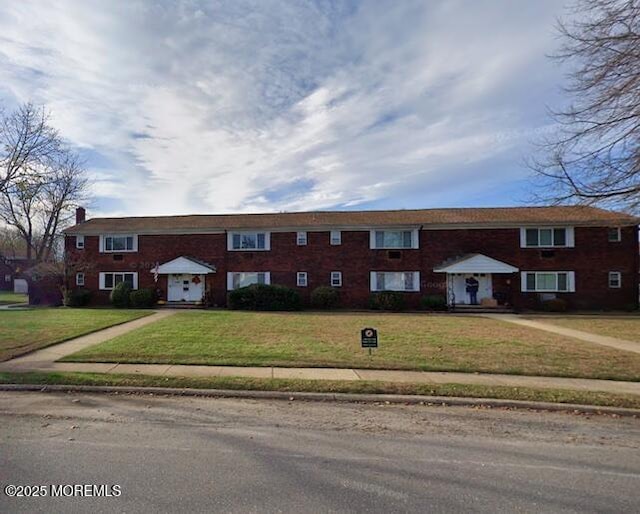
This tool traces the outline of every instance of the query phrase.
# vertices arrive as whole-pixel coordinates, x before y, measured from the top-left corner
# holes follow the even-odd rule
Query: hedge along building
[[[409,307],[418,307],[421,295],[443,294],[451,306],[469,304],[468,279],[473,276],[478,282],[477,300],[485,305],[504,304],[518,308],[534,308],[545,298],[565,298],[571,307],[585,309],[620,309],[638,303],[638,218],[587,206],[552,207],[437,209],[384,211],[300,212],[296,213],[104,218],[85,219],[85,209],[77,209],[77,224],[65,231],[65,256],[69,286],[91,289],[94,303],[107,303],[110,290],[123,280],[135,288],[157,288],[162,299],[171,302],[198,302],[206,295],[214,305],[225,306],[227,291],[255,283],[278,284],[298,289],[304,302],[309,300],[310,292],[319,285],[339,288],[343,307],[365,308],[372,293],[387,290],[403,292]]]

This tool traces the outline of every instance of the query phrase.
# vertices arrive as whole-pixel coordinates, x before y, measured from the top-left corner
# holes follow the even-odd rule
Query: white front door
[[[491,274],[474,274],[470,273],[466,274],[461,273],[457,273],[450,276],[452,291],[454,295],[454,299],[450,299],[456,304],[471,304],[470,294],[466,290],[466,279],[473,276],[479,282],[479,286],[477,294],[477,300],[479,304],[483,298],[493,298],[492,287],[492,283]]]
[[[203,300],[204,284],[204,275],[178,274],[172,274],[168,276],[168,301],[173,302],[185,301],[186,302],[195,302]]]

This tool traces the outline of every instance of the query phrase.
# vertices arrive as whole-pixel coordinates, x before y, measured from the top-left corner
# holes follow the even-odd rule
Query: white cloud
[[[557,4],[514,5],[510,2],[483,3],[363,2],[357,8],[293,1],[251,3],[232,0],[216,2],[40,2],[27,0],[6,5],[0,13],[0,93],[12,102],[31,99],[48,104],[58,128],[71,141],[105,156],[112,164],[95,186],[96,195],[125,202],[120,210],[133,214],[313,209],[383,202],[403,205],[403,197],[424,189],[426,199],[431,188],[442,183],[443,173],[457,190],[507,155],[513,159],[513,171],[503,170],[489,182],[523,177],[516,157],[528,133],[544,123],[542,97],[553,88],[558,72],[546,64],[544,54],[552,48],[551,25]]]

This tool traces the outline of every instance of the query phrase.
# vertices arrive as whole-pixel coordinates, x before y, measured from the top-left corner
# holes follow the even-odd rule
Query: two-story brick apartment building
[[[297,289],[305,300],[317,286],[330,285],[340,289],[343,307],[364,308],[372,292],[385,290],[404,291],[410,306],[416,307],[424,294],[445,294],[450,304],[469,303],[466,280],[473,275],[478,281],[478,301],[491,297],[516,308],[536,307],[541,298],[562,297],[575,309],[622,309],[638,301],[638,219],[624,214],[588,207],[528,207],[524,208],[485,208],[282,213],[272,214],[204,215],[85,219],[84,208],[77,211],[77,224],[65,231],[66,271],[75,286],[90,289],[96,303],[107,302],[110,290],[120,281],[128,281],[133,288],[154,287],[169,302],[197,302],[207,293],[216,305],[225,305],[228,290],[254,283],[279,284]]]

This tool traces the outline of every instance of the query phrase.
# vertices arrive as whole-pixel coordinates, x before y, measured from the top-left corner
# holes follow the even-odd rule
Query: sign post
[[[370,356],[372,353],[372,348],[378,348],[378,339],[377,330],[373,328],[365,328],[361,330],[361,347],[368,349]]]

